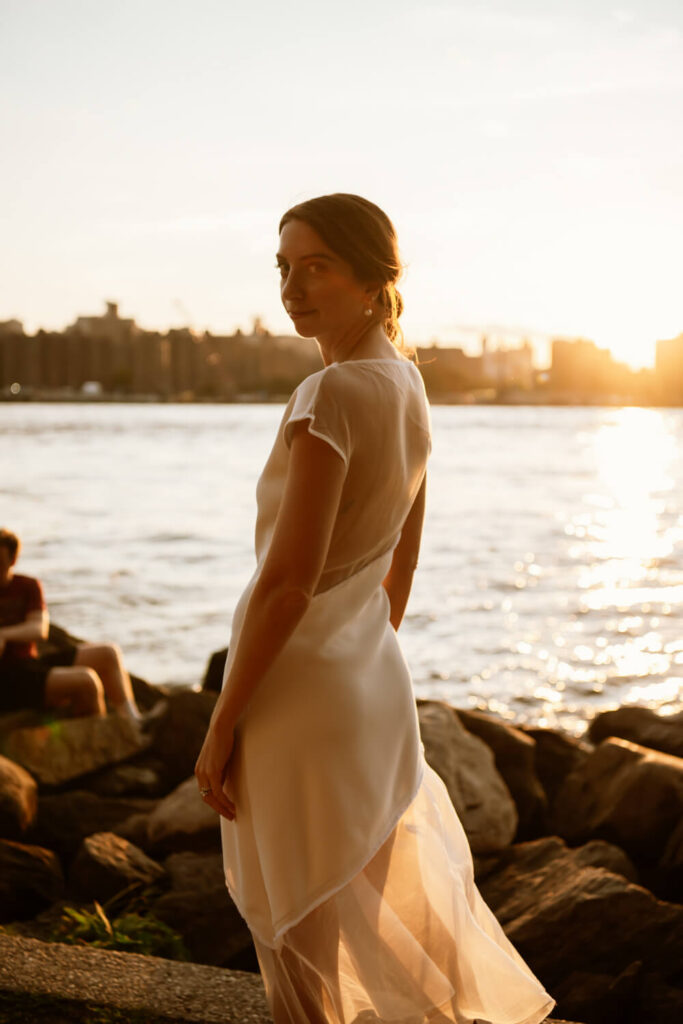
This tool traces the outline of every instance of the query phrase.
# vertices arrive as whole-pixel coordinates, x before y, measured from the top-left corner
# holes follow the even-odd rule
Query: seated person
[[[66,649],[38,657],[36,640],[48,638],[49,618],[41,584],[37,579],[15,573],[14,569],[21,547],[19,538],[8,529],[0,529],[0,713],[25,709],[59,709],[76,716],[107,715],[107,701],[115,711],[138,722],[143,718],[135,702],[130,677],[124,667],[121,652],[116,645],[72,644]]]

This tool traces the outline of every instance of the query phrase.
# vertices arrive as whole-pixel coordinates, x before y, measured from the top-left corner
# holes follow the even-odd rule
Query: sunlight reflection
[[[657,604],[663,600],[683,605],[683,585],[645,588],[627,588],[623,586],[607,587],[593,591],[583,596],[581,600],[581,607],[582,611],[595,610],[600,610],[610,607],[627,610],[646,602]]]
[[[635,703],[653,706],[657,706],[675,701],[683,692],[683,685],[680,679],[671,678],[648,685],[637,685],[632,687],[625,696],[623,703]],[[661,714],[674,713],[674,708],[670,712],[663,706],[660,710]]]
[[[615,589],[648,580],[652,575],[652,567],[672,553],[675,540],[672,530],[664,529],[662,518],[666,508],[665,495],[674,485],[668,469],[676,455],[676,442],[664,415],[657,409],[625,408],[613,412],[608,423],[603,424],[595,439],[594,449],[598,472],[607,493],[586,495],[585,500],[594,511],[577,515],[568,533],[585,542],[583,554],[590,563],[581,573],[578,584],[581,589],[601,590],[600,595],[591,595],[590,607],[596,609],[614,603]]]

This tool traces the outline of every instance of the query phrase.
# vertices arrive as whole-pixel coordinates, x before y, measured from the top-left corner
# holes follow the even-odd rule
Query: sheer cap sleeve
[[[348,417],[349,411],[333,368],[328,368],[305,379],[296,390],[293,397],[293,404],[284,422],[284,439],[288,449],[291,445],[294,423],[301,421],[308,421],[307,428],[311,434],[327,442],[343,460],[347,467],[351,453],[351,440]]]

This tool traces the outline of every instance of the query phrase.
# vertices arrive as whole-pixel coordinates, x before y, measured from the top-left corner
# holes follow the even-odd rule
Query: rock
[[[641,961],[636,961],[627,967],[615,978],[609,975],[592,973],[581,971],[574,971],[554,988],[553,995],[563,1014],[568,1014],[589,1024],[609,1024],[633,1020],[632,1011],[636,1001],[642,966]],[[649,1024],[651,1019],[648,1015],[647,1020]]]
[[[551,810],[557,795],[567,776],[579,767],[592,751],[593,747],[584,741],[573,737],[558,730],[524,726],[520,726],[520,730],[535,740],[535,771],[546,793]]]
[[[159,957],[12,937],[0,934],[0,1018],[4,1024],[105,1024],[249,1024],[272,1024],[259,975],[164,959]]]
[[[602,840],[592,840],[572,850],[573,859],[576,866],[595,867],[600,867],[619,875],[636,884],[639,882],[639,874],[637,868],[628,856],[620,847]]]
[[[599,867],[620,875],[636,885],[639,881],[639,874],[636,867],[624,851],[619,847],[601,840],[593,840],[571,850],[574,867]],[[516,844],[509,848],[512,856],[519,856],[519,851],[524,851],[525,869],[531,871],[543,866],[551,859],[563,853],[567,848],[565,842],[557,836],[544,837],[543,842]],[[478,883],[502,867],[501,854],[474,856],[475,876]]]
[[[485,742],[493,752],[497,768],[515,802],[519,819],[515,840],[534,838],[546,831],[548,804],[546,793],[536,774],[535,765],[535,754],[536,742],[533,738],[505,722],[480,711],[455,708],[456,714],[467,730]]]
[[[184,852],[170,855],[164,864],[171,881],[171,889],[154,902],[151,912],[181,934],[195,962],[235,969],[258,969],[250,932],[227,892],[221,853],[204,853]]]
[[[0,714],[0,746],[4,742],[5,738],[13,731],[20,728],[40,725],[44,724],[48,717],[45,712],[41,712],[34,710],[24,709],[16,711]]]
[[[212,654],[207,665],[202,685],[202,690],[211,692],[220,693],[222,686],[223,674],[228,651],[227,647]]]
[[[39,847],[0,839],[0,921],[5,922],[32,917],[45,907],[61,897],[64,890],[64,879],[59,861],[53,852]]]
[[[579,843],[591,838],[603,838],[624,848],[639,866],[654,866],[661,860],[670,839],[683,816],[683,759],[648,749],[618,738],[611,738],[601,743],[579,768],[568,777],[556,801],[555,825],[557,833],[573,843]]]
[[[680,903],[683,896],[683,817],[681,819],[669,838],[661,858],[657,866],[657,893],[663,897]]]
[[[102,832],[85,837],[71,868],[69,878],[69,891],[77,899],[84,901],[96,900],[105,902],[123,890],[135,885],[144,886],[160,881],[165,877],[164,868],[126,840],[110,832]]]
[[[158,703],[160,699],[166,698],[173,693],[173,688],[158,684],[153,685],[141,678],[130,673],[130,676],[133,689],[133,693],[136,703],[141,711],[145,712],[150,710]]]
[[[156,725],[151,752],[165,764],[167,773],[165,782],[169,788],[177,785],[193,773],[197,757],[204,741],[210,718],[217,698],[216,693],[181,690],[168,694],[168,706]]]
[[[103,798],[82,790],[73,790],[57,794],[39,796],[36,822],[29,833],[31,841],[54,850],[67,865],[76,854],[84,837],[95,833],[109,831],[119,832],[119,825],[136,813],[149,813],[157,801],[139,798]]]
[[[165,795],[163,779],[165,772],[163,764],[156,759],[151,758],[142,761],[128,762],[109,766],[87,779],[81,780],[81,787],[103,796],[144,796],[153,797]]]
[[[158,803],[146,819],[146,843],[144,847],[158,856],[182,850],[203,851],[210,849],[216,850],[220,848],[219,815],[199,797],[196,778],[192,776],[182,783],[170,794]]]
[[[18,838],[34,821],[37,809],[37,786],[32,776],[21,767],[12,761],[0,756],[0,836],[7,838]]]
[[[596,715],[589,725],[588,734],[592,742],[596,744],[609,737],[618,737],[639,745],[683,758],[683,711],[673,715],[663,716],[646,707],[634,705],[626,705],[614,710],[605,711]]]
[[[640,995],[640,1004],[647,1007],[647,1024],[678,1024],[683,1018],[683,986],[679,983],[675,985],[669,983],[656,972],[644,978]]]
[[[454,710],[443,702],[418,700],[418,711],[421,735],[427,761],[443,780],[466,832],[473,852],[481,853],[502,849],[511,842],[517,828],[517,812],[509,791],[495,767],[493,753],[487,745],[464,728]]]
[[[683,908],[659,900],[648,890],[602,868],[587,867],[581,862],[587,858],[579,849],[570,849],[556,836],[512,846],[498,854],[496,868],[476,880],[481,894],[496,915],[509,938],[557,999],[555,989],[575,972],[615,979],[637,960],[643,963],[643,976],[659,973],[667,984],[673,984],[683,961]],[[571,1017],[574,1011],[560,1004],[556,1015]],[[648,1020],[647,1006],[642,1006],[643,1015],[634,1020]]]
[[[105,765],[123,760],[139,752],[149,744],[149,739],[143,735],[132,721],[116,714],[103,717],[58,719],[43,725],[16,729],[2,738],[2,753],[29,771],[43,785],[58,785],[75,779]]]

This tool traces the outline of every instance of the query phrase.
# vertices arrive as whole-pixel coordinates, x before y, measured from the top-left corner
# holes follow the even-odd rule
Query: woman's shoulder
[[[299,383],[293,392],[292,399],[299,403],[303,400],[321,400],[328,399],[333,402],[338,401],[342,404],[353,402],[354,398],[362,401],[362,397],[368,389],[362,386],[363,381],[376,383],[377,378],[387,380],[392,391],[407,386],[411,392],[415,384],[419,384],[423,390],[422,376],[414,362],[405,358],[388,358],[346,360],[342,362],[333,362],[310,374]],[[373,385],[369,393],[371,398],[377,395]]]

